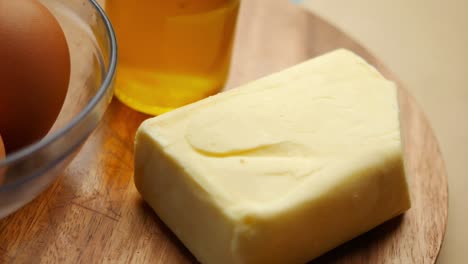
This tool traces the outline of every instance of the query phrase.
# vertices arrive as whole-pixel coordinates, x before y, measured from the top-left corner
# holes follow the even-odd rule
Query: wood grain
[[[147,116],[133,111],[115,100],[111,104],[100,126],[90,137],[79,154],[59,179],[42,195],[21,210],[0,222],[0,263],[196,263],[191,255],[141,199],[133,184],[133,140],[136,129]],[[410,177],[412,207],[404,216],[394,219],[330,252],[310,263],[434,263],[442,244],[447,218],[447,178],[441,154],[431,128],[417,104],[404,88],[400,88],[400,98],[407,170]],[[335,48],[344,47],[354,51],[376,66],[390,79],[398,81],[391,73],[363,48],[331,25],[284,0],[243,0],[229,88],[282,69]]]

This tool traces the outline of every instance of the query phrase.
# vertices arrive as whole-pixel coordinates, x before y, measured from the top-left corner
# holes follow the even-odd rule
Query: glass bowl
[[[73,158],[91,133],[98,125],[112,98],[113,92],[113,83],[117,60],[117,47],[114,32],[110,23],[103,10],[95,0],[40,0],[56,17],[63,29],[69,46],[71,59],[71,76],[69,88],[62,110],[50,132],[42,140],[8,155],[6,159],[0,160],[0,173],[4,173],[3,183],[0,184],[0,218],[7,216],[35,198],[51,184]]]

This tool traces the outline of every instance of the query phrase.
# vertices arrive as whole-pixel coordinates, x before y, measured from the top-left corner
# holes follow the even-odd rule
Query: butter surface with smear
[[[402,156],[397,90],[393,83],[384,79],[376,70],[359,57],[346,50],[337,50],[262,79],[145,121],[138,130],[135,145],[135,184],[141,195],[200,262],[209,264],[252,263],[259,264],[289,263],[304,263],[402,213],[410,207],[409,197]]]

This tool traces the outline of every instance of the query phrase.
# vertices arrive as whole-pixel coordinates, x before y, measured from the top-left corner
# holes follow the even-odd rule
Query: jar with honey
[[[229,69],[236,22],[240,4],[240,0],[140,0],[136,1],[122,0],[106,0],[105,8],[112,22],[116,32],[119,45],[119,67],[116,80],[115,93],[120,100],[129,106],[141,112],[153,115],[160,114],[201,99],[218,92],[222,89],[226,81]]]

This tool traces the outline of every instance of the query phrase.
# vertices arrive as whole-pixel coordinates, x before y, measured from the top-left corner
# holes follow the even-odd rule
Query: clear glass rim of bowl
[[[96,94],[92,97],[90,101],[81,112],[78,113],[65,127],[61,128],[57,131],[41,140],[31,145],[14,152],[11,154],[6,156],[6,158],[0,161],[0,167],[12,164],[32,154],[40,151],[59,139],[72,129],[82,122],[86,117],[98,104],[106,94],[111,85],[116,72],[117,62],[117,43],[115,33],[111,23],[104,11],[102,7],[98,4],[96,0],[87,0],[92,4],[104,23],[107,36],[108,36],[110,45],[109,53],[108,69],[105,73],[103,80]],[[8,187],[8,185],[4,187]]]

